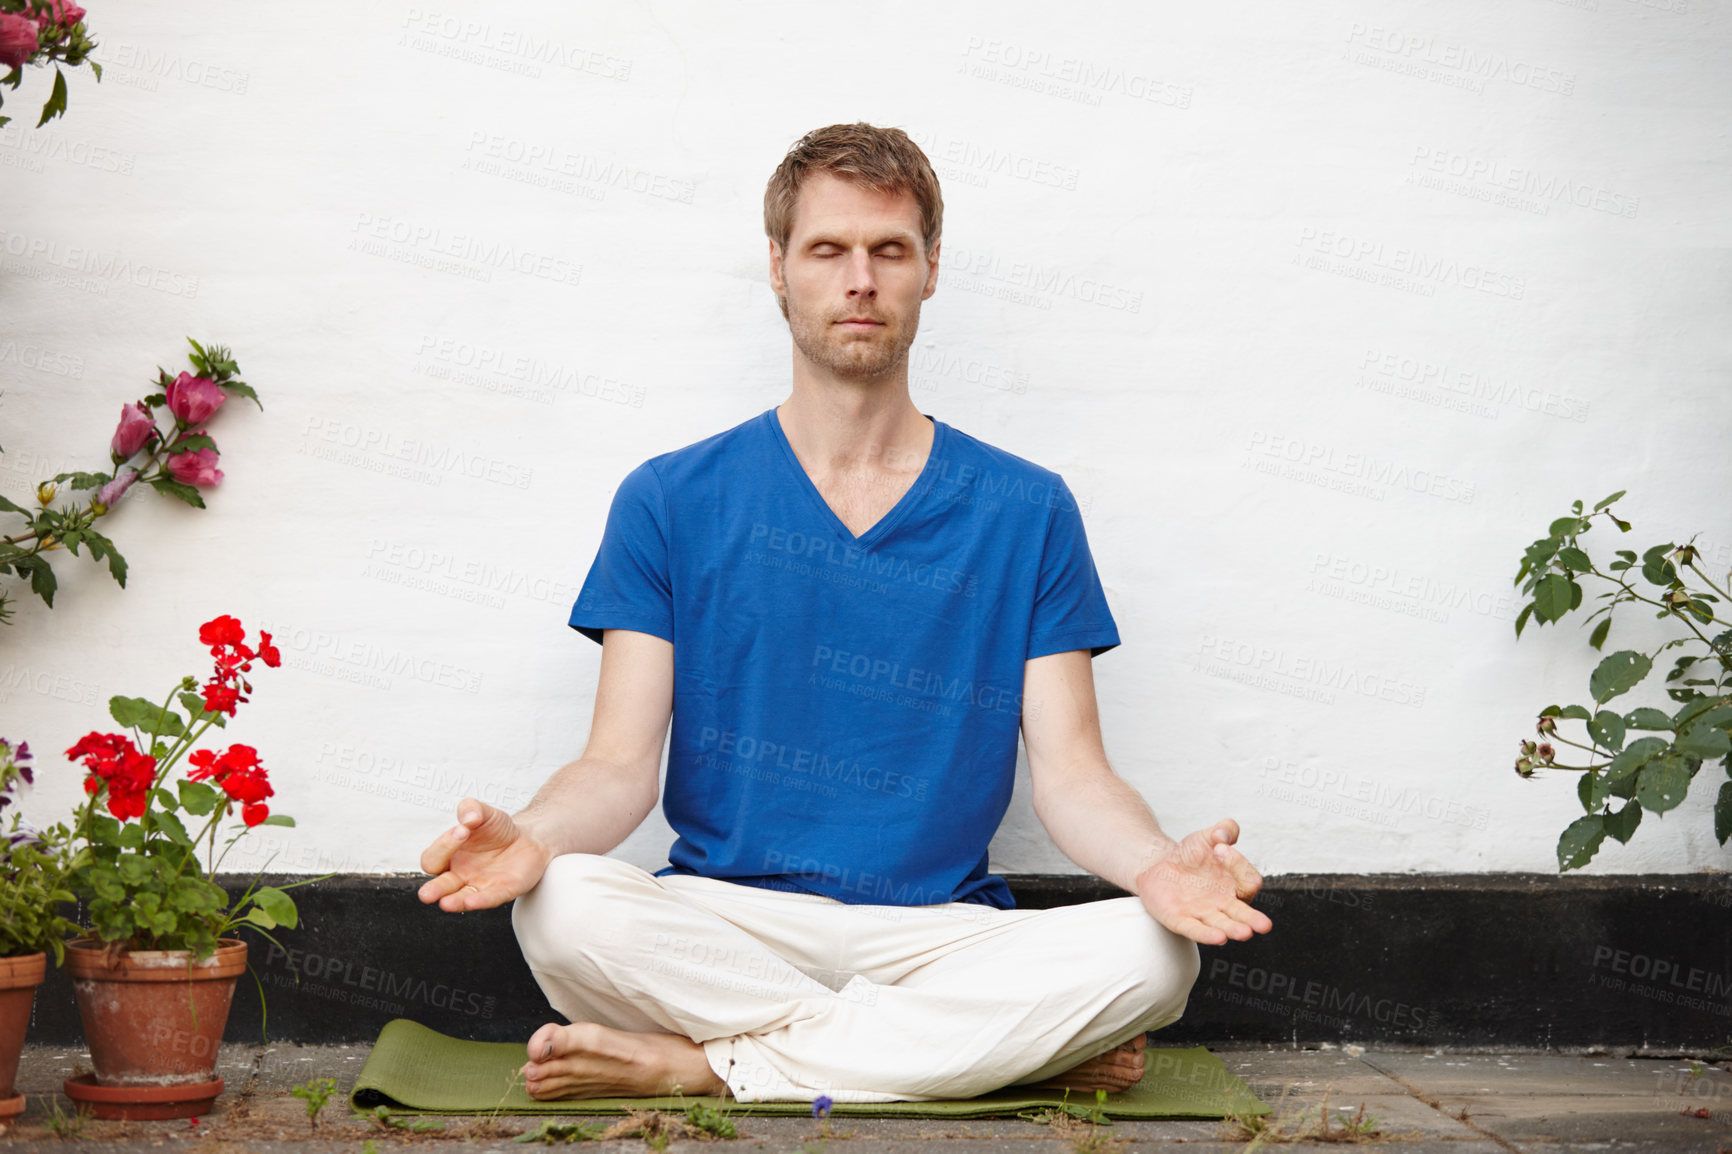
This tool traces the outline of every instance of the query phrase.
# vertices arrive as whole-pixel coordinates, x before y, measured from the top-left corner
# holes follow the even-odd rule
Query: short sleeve
[[[670,572],[668,507],[659,477],[651,463],[646,461],[626,476],[615,492],[598,552],[573,607],[568,625],[600,644],[603,629],[618,628],[653,634],[672,642],[674,617]]]
[[[1055,498],[1042,552],[1029,638],[1028,659],[1087,647],[1095,657],[1121,642],[1089,549],[1081,512],[1067,485],[1060,478],[1055,485]]]

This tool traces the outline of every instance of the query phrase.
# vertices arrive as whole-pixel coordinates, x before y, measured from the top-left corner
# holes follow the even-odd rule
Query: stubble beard
[[[900,326],[877,310],[868,310],[878,319],[885,321],[885,330],[861,336],[840,329],[831,322],[836,318],[803,307],[790,296],[787,300],[791,335],[796,347],[806,359],[840,379],[869,382],[891,377],[905,364],[918,327],[919,301]]]

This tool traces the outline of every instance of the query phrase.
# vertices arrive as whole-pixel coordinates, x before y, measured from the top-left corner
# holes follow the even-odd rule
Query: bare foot
[[[1031,1084],[1038,1088],[1092,1091],[1101,1088],[1111,1093],[1123,1091],[1143,1079],[1146,1035],[1138,1035],[1130,1041],[1044,1081]]]
[[[728,1087],[711,1069],[701,1047],[690,1039],[672,1034],[625,1032],[585,1021],[565,1026],[550,1023],[537,1030],[527,1044],[530,1061],[521,1068],[530,1097],[540,1100],[659,1096],[672,1093],[675,1087],[688,1096],[731,1096]]]

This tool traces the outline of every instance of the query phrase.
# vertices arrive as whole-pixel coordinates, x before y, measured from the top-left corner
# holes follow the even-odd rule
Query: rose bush
[[[0,85],[17,90],[22,80],[22,68],[28,64],[55,64],[55,77],[49,98],[43,107],[37,127],[65,112],[67,105],[67,88],[61,64],[74,67],[88,62],[96,79],[100,81],[101,65],[88,57],[96,46],[84,25],[85,9],[70,0],[0,0],[0,66],[9,70],[0,79]],[[4,126],[10,119],[0,114],[0,126]]]
[[[109,514],[132,486],[141,482],[163,494],[200,508],[206,507],[198,489],[216,487],[223,479],[218,448],[203,426],[232,395],[251,399],[262,408],[255,391],[239,378],[239,370],[228,349],[219,345],[204,346],[188,338],[195,375],[184,371],[172,378],[159,367],[157,383],[161,391],[124,405],[110,441],[111,472],[65,472],[37,486],[35,511],[0,496],[0,512],[23,516],[27,524],[9,536],[0,536],[0,575],[13,574],[28,579],[30,589],[51,608],[58,584],[47,555],[63,546],[74,555],[85,545],[93,561],[106,561],[112,578],[124,588],[128,566],[113,542],[95,527],[98,520]],[[74,491],[97,490],[83,507],[58,508],[54,503],[64,482]],[[166,432],[159,426],[157,410],[166,408],[174,423]],[[9,618],[8,599],[0,593],[0,622]]]
[[[1651,652],[1624,649],[1601,659],[1587,681],[1592,705],[1547,706],[1535,725],[1542,741],[1524,740],[1514,769],[1525,779],[1541,768],[1578,773],[1578,797],[1585,812],[1562,833],[1556,850],[1561,871],[1578,868],[1590,862],[1608,836],[1627,844],[1647,811],[1659,816],[1681,804],[1703,765],[1716,759],[1732,779],[1732,623],[1721,616],[1729,599],[1727,585],[1718,584],[1700,568],[1700,551],[1693,545],[1656,544],[1641,554],[1624,549],[1602,570],[1579,542],[1601,515],[1626,533],[1632,528],[1609,508],[1625,495],[1622,490],[1603,500],[1584,516],[1582,502],[1574,501],[1572,515],[1552,521],[1547,534],[1527,547],[1515,579],[1533,599],[1516,617],[1517,638],[1530,620],[1540,625],[1556,622],[1583,605],[1585,594],[1578,578],[1591,577],[1612,585],[1596,598],[1605,602],[1585,619],[1603,618],[1590,634],[1589,645],[1599,651],[1608,638],[1617,606],[1641,604],[1657,609],[1656,617],[1681,624],[1686,634],[1666,640]],[[1666,651],[1686,646],[1664,679],[1671,711],[1644,705],[1621,713],[1604,707],[1643,682]],[[1714,833],[1720,845],[1732,838],[1732,780],[1721,782],[1713,810]],[[1582,751],[1584,764],[1563,763],[1554,742]],[[1582,722],[1585,742],[1564,735],[1559,722]],[[1684,580],[1687,571],[1701,587]]]

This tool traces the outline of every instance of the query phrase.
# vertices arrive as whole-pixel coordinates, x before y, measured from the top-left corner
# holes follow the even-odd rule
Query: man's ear
[[[786,288],[782,265],[782,254],[780,246],[773,238],[769,238],[769,253],[770,261],[769,266],[770,284],[774,293],[779,297],[785,294]]]
[[[940,252],[942,240],[934,243],[927,257],[929,267],[925,285],[922,296],[923,301],[930,298],[935,292],[938,278]]]

